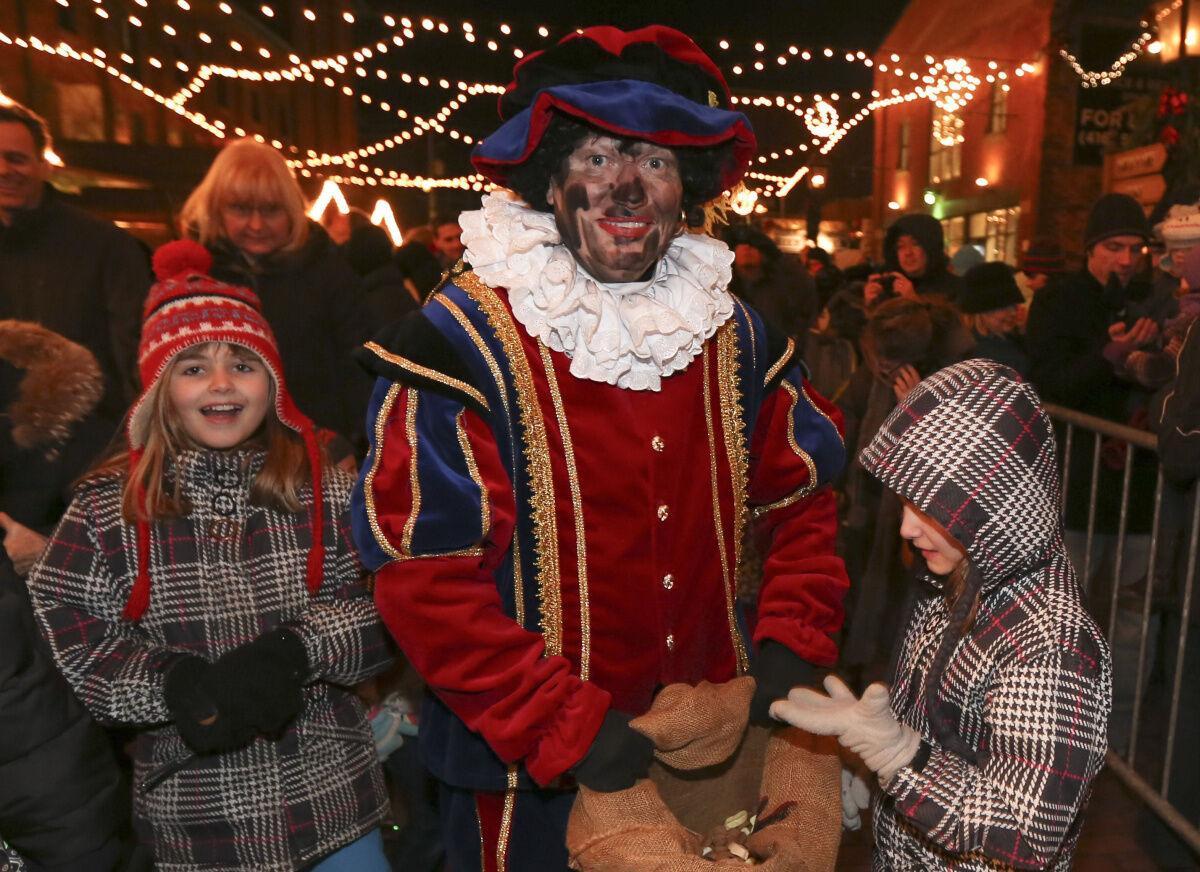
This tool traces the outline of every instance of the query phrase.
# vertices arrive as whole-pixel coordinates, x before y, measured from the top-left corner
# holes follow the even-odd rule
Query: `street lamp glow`
[[[896,211],[900,209],[900,205],[897,201],[893,200],[887,204],[888,210]]]
[[[989,180],[984,177],[979,177],[975,179],[975,184],[979,187],[983,188],[989,186]]]
[[[936,201],[936,194],[932,191],[926,191],[923,196],[923,199],[926,205],[931,206],[935,205]]]
[[[818,172],[811,175],[810,178],[810,185],[814,188],[820,188],[824,186],[826,182],[826,178],[824,174]]]

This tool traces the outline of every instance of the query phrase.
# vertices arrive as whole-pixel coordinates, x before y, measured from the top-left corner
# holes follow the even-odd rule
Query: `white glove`
[[[814,734],[836,736],[840,744],[859,756],[884,784],[900,769],[912,760],[920,746],[920,736],[908,726],[898,722],[891,712],[887,687],[879,682],[870,685],[859,700],[837,676],[830,675],[823,681],[829,697],[804,687],[793,688],[786,700],[778,700],[770,706],[772,716]]]
[[[842,818],[844,830],[856,831],[860,829],[862,824],[861,812],[870,807],[871,795],[870,788],[859,773],[843,767],[841,774],[841,786]]]

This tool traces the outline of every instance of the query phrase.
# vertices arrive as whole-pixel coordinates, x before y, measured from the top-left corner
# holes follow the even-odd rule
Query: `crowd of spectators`
[[[1034,384],[1045,401],[1158,433],[1163,467],[1173,480],[1186,483],[1200,474],[1200,222],[1200,203],[1173,206],[1153,226],[1131,198],[1109,193],[1096,202],[1087,223],[1081,268],[1068,272],[1064,253],[1053,241],[1033,240],[1017,268],[989,261],[970,243],[948,253],[940,221],[922,213],[900,216],[885,233],[881,262],[840,270],[829,252],[813,246],[796,258],[748,223],[725,230],[733,256],[732,292],[754,307],[771,327],[798,340],[815,389],[836,403],[844,414],[849,463],[840,483],[840,549],[852,580],[842,644],[842,671],[863,682],[884,677],[912,596],[913,554],[897,533],[902,505],[862,469],[856,458],[894,407],[926,376],[953,362],[983,356],[1011,367]],[[48,132],[40,118],[17,105],[0,109],[0,377],[0,524],[4,542],[0,570],[0,694],[14,693],[5,664],[45,659],[22,617],[21,583],[62,512],[70,487],[112,436],[137,392],[135,354],[150,272],[146,250],[125,232],[70,205],[49,185]],[[352,468],[364,447],[363,415],[371,385],[350,356],[377,328],[417,309],[463,257],[462,230],[454,216],[409,229],[399,247],[361,212],[330,212],[323,225],[306,217],[304,195],[276,150],[250,139],[226,145],[181,210],[180,232],[208,248],[215,279],[254,290],[278,341],[285,378],[297,404],[320,427],[330,450]],[[1087,525],[1097,532],[1088,564],[1098,571],[1116,547],[1125,465],[1132,464],[1123,585],[1135,586],[1149,551],[1156,458],[1109,439],[1102,446],[1097,505],[1090,507],[1091,437],[1080,432],[1068,460],[1067,545],[1082,574]],[[137,856],[119,845],[119,817],[100,786],[88,805],[64,810],[72,839],[22,839],[21,821],[7,816],[5,792],[0,788],[0,832],[31,858],[93,862],[138,864]],[[115,768],[108,748],[96,745],[96,728],[60,683],[45,687],[34,724],[74,746],[71,758],[93,780]],[[418,802],[409,811],[426,829],[409,868],[434,868],[437,851],[428,809]],[[397,779],[419,795],[422,774],[410,747],[393,767]],[[389,713],[404,722],[393,696]],[[23,768],[24,785],[39,780]]]

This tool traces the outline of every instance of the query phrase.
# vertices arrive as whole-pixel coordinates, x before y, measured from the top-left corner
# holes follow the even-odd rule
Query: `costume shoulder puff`
[[[373,376],[450,396],[482,414],[489,413],[487,401],[477,386],[469,369],[452,345],[422,311],[417,311],[383,329],[371,340],[355,351],[356,360]]]

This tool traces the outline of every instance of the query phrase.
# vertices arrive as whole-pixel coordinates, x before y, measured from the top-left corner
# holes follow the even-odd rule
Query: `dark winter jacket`
[[[928,215],[916,213],[902,216],[893,223],[886,232],[883,247],[886,269],[890,271],[902,271],[896,254],[898,240],[903,235],[912,236],[926,253],[926,267],[922,275],[917,277],[908,276],[918,294],[939,296],[950,302],[956,302],[963,279],[949,272],[943,232],[939,221]]]
[[[965,549],[981,592],[974,620],[966,629],[951,623],[941,578],[925,574],[929,584],[910,620],[890,692],[894,714],[923,737],[923,751],[888,781],[875,805],[876,869],[1069,869],[1091,783],[1103,764],[1111,696],[1111,661],[1103,635],[1081,604],[1079,586],[1064,547],[1059,511],[1059,485],[1053,430],[1034,390],[1007,367],[977,359],[947,367],[919,384],[895,410],[860,457],[866,470],[945,528]],[[947,639],[949,658],[939,669],[934,657]],[[949,751],[947,744],[960,744],[964,753]]]
[[[4,552],[0,548],[0,837],[11,845],[28,864],[58,872],[106,872],[116,866],[120,847],[117,836],[128,815],[128,799],[107,737],[84,710],[58,672],[38,633],[26,591]],[[4,851],[0,848],[0,869],[6,869]]]
[[[394,262],[390,262],[365,276],[363,284],[365,296],[376,328],[382,328],[400,320],[410,313],[418,309],[420,305],[405,285],[405,278]]]
[[[225,243],[212,246],[214,279],[252,288],[262,301],[262,309],[275,335],[284,367],[284,379],[298,407],[320,427],[330,429],[357,444],[363,443],[363,420],[372,383],[353,360],[350,353],[369,338],[375,330],[360,282],[321,227],[310,221],[308,240],[298,251],[265,258],[253,265],[237,250]]]
[[[135,527],[121,519],[121,478],[101,477],[82,486],[28,580],[39,621],[60,669],[94,717],[103,723],[141,727],[133,754],[135,784],[144,787],[151,772],[186,758],[193,761],[152,790],[135,792],[135,822],[140,840],[154,849],[158,872],[194,872],[251,868],[265,872],[292,872],[373,830],[386,811],[386,797],[363,705],[349,688],[386,668],[391,656],[350,536],[348,506],[353,479],[338,469],[327,470],[322,483],[326,509],[324,577],[319,592],[311,598],[306,585],[306,559],[311,545],[310,488],[302,490],[302,511],[292,514],[249,503],[249,488],[266,455],[258,451],[185,453],[169,474],[181,476],[190,514],[150,525],[150,608],[136,624],[121,619],[137,570]],[[277,740],[260,736],[240,750],[194,758],[176,728],[164,696],[164,672],[183,653],[211,661],[281,625],[303,641],[309,669],[303,710]]]
[[[1110,339],[1108,325],[1125,318],[1122,301],[1110,299],[1101,283],[1085,269],[1047,286],[1035,295],[1026,323],[1026,346],[1030,359],[1030,378],[1045,400],[1121,424],[1137,423],[1150,396],[1131,382],[1121,379],[1103,352]],[[1072,440],[1066,511],[1067,530],[1085,530],[1088,522],[1092,472],[1093,442],[1090,433],[1077,427]],[[1097,490],[1096,531],[1115,534],[1119,521],[1123,474],[1123,445],[1120,450],[1103,456]],[[1134,452],[1135,469],[1131,477],[1129,532],[1147,532],[1153,514],[1154,456],[1148,452]]]
[[[994,361],[1010,367],[1025,379],[1029,377],[1030,362],[1021,337],[1017,335],[1007,335],[991,333],[984,335],[973,331],[975,341],[974,356]]]
[[[731,234],[729,245],[748,244],[762,251],[761,276],[752,280],[740,274],[735,266],[728,290],[751,305],[773,329],[795,338],[799,350],[803,353],[807,337],[819,311],[819,302],[815,282],[800,263],[781,251],[764,233],[738,227]]]
[[[94,357],[87,349],[30,322],[0,321],[0,510],[39,534],[48,535],[67,507],[73,482],[88,468],[107,443],[111,429],[92,412],[103,392],[103,378]]]
[[[151,283],[148,257],[138,242],[124,231],[69,204],[47,184],[39,207],[15,212],[11,226],[0,225],[0,318],[35,322],[87,348],[96,357],[105,378],[105,393],[99,411],[115,427],[139,391],[136,356],[141,326],[141,308]]]

